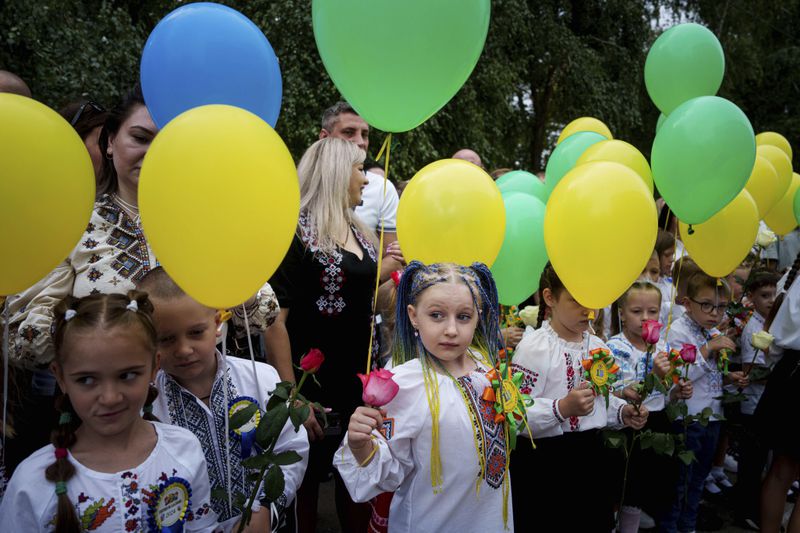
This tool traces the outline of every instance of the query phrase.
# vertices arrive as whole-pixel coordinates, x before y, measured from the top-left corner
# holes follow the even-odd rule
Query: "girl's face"
[[[139,175],[144,156],[157,132],[157,129],[145,105],[138,105],[122,123],[117,133],[109,137],[108,153],[112,156],[120,187],[135,192],[138,188]]]
[[[555,326],[556,332],[560,333],[558,329],[562,328],[571,333],[580,336],[583,332],[588,330],[590,309],[584,307],[577,302],[566,289],[561,289],[555,293],[546,287],[542,292],[543,297],[551,312],[551,322],[556,322]]]
[[[640,277],[640,279],[657,283],[660,277],[661,271],[661,267],[660,260],[658,254],[654,252],[651,256],[647,264]]]
[[[661,276],[667,277],[671,275],[675,251],[675,247],[673,246],[663,251],[660,257],[660,270]]]
[[[416,304],[408,306],[407,310],[411,323],[417,330],[425,348],[442,362],[447,369],[447,362],[456,361],[463,357],[472,342],[479,317],[470,289],[462,282],[451,281],[436,284],[422,291],[417,298]]]
[[[65,341],[60,362],[54,362],[51,367],[63,392],[68,395],[73,408],[82,422],[79,431],[88,432],[100,437],[112,437],[129,430],[135,422],[141,419],[140,412],[146,401],[150,382],[155,379],[157,362],[152,351],[145,343],[143,330],[131,327],[115,327],[109,330],[99,329],[72,334]]]
[[[369,182],[363,170],[363,163],[358,163],[353,165],[348,189],[350,206],[355,207],[361,205],[363,190]]]
[[[661,299],[658,293],[653,290],[647,290],[635,289],[628,292],[623,304],[620,307],[620,314],[624,331],[632,338],[640,338],[642,334],[642,323],[646,320],[658,320],[660,312],[660,307]]]

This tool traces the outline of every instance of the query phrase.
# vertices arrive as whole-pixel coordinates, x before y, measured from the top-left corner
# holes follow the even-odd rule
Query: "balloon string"
[[[389,171],[390,154],[391,148],[392,133],[389,132],[375,160],[379,161],[385,152],[383,190],[380,214],[380,229],[379,246],[377,262],[377,272],[373,297],[369,347],[367,361],[366,375],[370,375],[372,363],[372,353],[375,334],[376,320],[375,322],[378,293],[380,284],[384,239],[384,225],[385,221],[382,207],[385,200]]]
[[[9,358],[10,347],[9,346],[9,314],[10,302],[6,300],[2,303],[4,306],[3,347],[2,345],[3,365],[3,396],[2,437],[2,447],[0,450],[0,465],[5,465],[4,461],[6,446],[6,435],[8,431],[7,420],[8,412]]]
[[[673,310],[677,294],[677,289],[680,279],[681,272],[683,264],[683,259],[681,256],[676,278],[672,286],[670,301],[670,306],[668,315],[667,326],[665,332],[664,338],[666,340],[670,331],[673,319]],[[678,241],[678,225],[676,224],[674,235],[674,241],[675,243],[673,255],[673,263],[677,261],[678,247],[677,245]],[[669,351],[669,343],[667,346]]]

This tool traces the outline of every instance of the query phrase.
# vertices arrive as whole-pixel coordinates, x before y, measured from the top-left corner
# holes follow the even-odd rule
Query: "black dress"
[[[372,320],[372,303],[377,273],[377,255],[374,246],[353,226],[353,232],[363,251],[361,260],[354,254],[341,248],[329,256],[319,252],[305,213],[301,213],[297,233],[283,262],[270,281],[281,307],[289,310],[286,326],[291,344],[293,363],[298,366],[301,357],[312,348],[321,349],[326,360],[316,375],[319,386],[308,378],[301,393],[307,398],[333,410],[331,420],[335,426],[327,431],[324,449],[313,445],[308,474],[325,476],[332,462],[332,453],[341,441],[351,414],[361,403],[361,384],[356,375],[365,372]],[[335,424],[338,419],[341,431],[336,431]]]
[[[768,379],[765,389],[754,414],[764,442],[769,448],[779,453],[787,455],[800,462],[800,435],[794,428],[799,403],[797,393],[800,388],[800,352],[793,350],[784,350],[782,358],[775,366]]]

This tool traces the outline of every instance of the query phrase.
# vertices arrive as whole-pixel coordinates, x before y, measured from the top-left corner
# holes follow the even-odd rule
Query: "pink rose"
[[[642,324],[642,338],[646,344],[651,346],[657,344],[659,340],[662,324],[655,320],[645,320]]]
[[[300,359],[300,366],[303,371],[312,374],[317,372],[325,360],[324,354],[318,349],[313,348],[308,351],[308,353]]]
[[[393,379],[393,373],[385,369],[372,370],[369,375],[358,374],[359,379],[361,380],[363,388],[362,399],[366,405],[374,407],[380,407],[386,405],[395,397],[399,390],[399,386]]]
[[[681,359],[687,364],[691,364],[695,362],[696,358],[696,347],[692,344],[683,344],[680,353]]]

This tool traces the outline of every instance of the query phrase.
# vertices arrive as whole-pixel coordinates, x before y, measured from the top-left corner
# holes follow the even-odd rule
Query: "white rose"
[[[762,248],[766,248],[777,241],[777,238],[774,232],[769,229],[765,227],[760,227],[756,239],[756,245]]]
[[[535,328],[537,327],[537,323],[539,311],[539,306],[527,306],[519,311],[518,315],[525,325]]]

